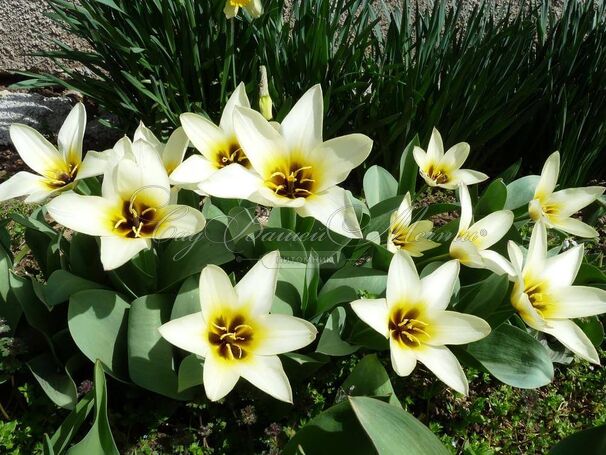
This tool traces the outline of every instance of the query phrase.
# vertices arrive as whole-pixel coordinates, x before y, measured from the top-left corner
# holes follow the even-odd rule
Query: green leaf
[[[77,403],[74,409],[66,418],[50,439],[50,443],[55,454],[62,454],[67,448],[73,437],[77,434],[79,429],[94,407],[94,399],[93,401],[94,390],[91,390]]]
[[[182,284],[179,290],[172,308],[170,320],[176,319],[181,317],[201,311],[199,291],[199,276],[193,276],[186,279]]]
[[[566,438],[557,444],[550,450],[549,455],[570,455],[577,454],[596,455],[606,453],[606,425],[602,425],[590,429],[578,432]]]
[[[79,349],[93,362],[100,360],[109,373],[113,376],[124,379],[128,378],[127,332],[129,304],[114,292],[106,290],[86,290],[75,294],[70,298],[68,312],[68,324],[71,335]]]
[[[398,407],[402,407],[393,388],[387,372],[375,354],[370,354],[361,359],[345,381],[341,387],[341,391],[348,396],[375,396],[388,397],[390,404]]]
[[[476,359],[495,377],[506,384],[516,387],[529,389],[541,387],[553,381],[554,372],[548,351],[534,338],[524,331],[509,324],[502,324],[491,332],[489,336],[468,346],[468,352]]]
[[[529,175],[516,180],[507,185],[507,198],[504,207],[507,210],[513,210],[523,206],[524,205],[529,203],[534,197],[534,192],[540,178],[540,176],[534,175]]]
[[[260,257],[272,251],[279,250],[282,258],[288,260],[306,263],[308,259],[307,252],[299,234],[291,230],[282,228],[265,228],[255,234],[255,256]]]
[[[424,425],[404,410],[373,398],[361,397],[350,397],[349,401],[357,418],[371,440],[377,452],[382,455],[400,455],[405,447],[405,454],[416,455],[425,455],[429,454],[436,455],[446,455],[450,453],[442,444],[438,438]]]
[[[345,323],[346,311],[341,307],[339,307],[334,309],[328,318],[317,347],[316,352],[332,356],[344,356],[349,355],[358,350],[360,346],[353,346],[342,339],[341,336]]]
[[[420,145],[418,133],[406,146],[400,158],[398,194],[405,194],[409,191],[412,197],[414,197],[416,190],[416,183],[418,172],[418,166],[414,158],[413,153],[414,147]]]
[[[183,359],[179,367],[178,374],[178,391],[180,392],[191,388],[203,384],[203,360],[199,359],[196,355],[190,354]]]
[[[136,384],[148,390],[176,399],[185,399],[190,398],[178,393],[178,379],[173,360],[173,346],[161,336],[158,329],[165,322],[169,321],[172,301],[171,296],[155,294],[141,297],[135,300],[131,304],[128,316],[128,363],[130,378]]]
[[[500,275],[491,274],[488,278],[472,285],[462,287],[459,293],[459,300],[456,306],[457,311],[474,315],[483,318],[493,326],[499,325],[501,323],[515,312],[509,301],[509,281],[506,275]]]
[[[89,455],[94,454],[115,455],[119,455],[109,424],[107,409],[107,391],[104,374],[104,368],[100,360],[97,360],[95,364],[94,384],[95,408],[95,415],[93,424],[90,430],[82,440],[68,450],[67,455]]]
[[[38,382],[48,397],[58,406],[68,409],[74,409],[77,402],[77,389],[75,383],[65,370],[59,367],[53,357],[48,353],[43,353],[30,360],[27,365],[35,378]]]
[[[387,274],[383,271],[373,269],[366,267],[358,267],[347,265],[334,273],[327,281],[321,290],[319,296],[321,298],[325,294],[337,288],[345,286],[350,288],[357,292],[363,292],[377,296],[385,292],[387,278]]]
[[[602,343],[604,339],[604,328],[602,323],[596,315],[591,317],[581,318],[574,321],[580,327],[590,340],[594,346],[599,347]]]
[[[52,306],[68,301],[70,296],[80,291],[91,289],[104,289],[105,286],[95,282],[77,276],[65,270],[56,270],[49,278],[43,292],[47,305]]]
[[[386,170],[380,166],[374,165],[367,170],[363,179],[363,183],[364,193],[368,207],[371,208],[380,202],[390,198],[396,196],[398,188],[398,183],[392,175]]]
[[[502,210],[507,200],[507,188],[501,179],[499,179],[492,182],[484,192],[478,201],[474,211],[475,219],[480,219],[495,211]]]

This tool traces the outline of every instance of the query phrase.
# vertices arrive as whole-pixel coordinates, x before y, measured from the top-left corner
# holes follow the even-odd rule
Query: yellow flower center
[[[528,297],[529,301],[540,317],[544,319],[549,317],[549,311],[553,304],[550,300],[546,283],[537,280],[527,279],[524,280],[524,292]],[[519,295],[519,286],[516,282],[511,296]],[[514,302],[514,306],[516,306]]]
[[[124,201],[122,205],[120,213],[113,220],[114,225],[113,228],[118,234],[128,238],[137,238],[150,236],[158,226],[159,220],[157,209],[149,206],[137,200],[136,196],[133,196],[130,201]]]
[[[233,7],[243,7],[247,6],[250,2],[252,0],[229,0],[230,5]]]
[[[429,178],[439,184],[443,184],[447,183],[450,179],[446,171],[446,170],[430,165],[426,173]]]
[[[269,178],[264,182],[268,187],[273,190],[275,194],[291,199],[300,198],[305,198],[311,195],[316,180],[312,178],[312,167],[293,162],[286,169],[276,169],[271,173]]]
[[[250,163],[243,150],[237,142],[232,142],[225,148],[221,149],[216,152],[215,159],[215,166],[220,169],[231,164],[236,163],[248,168],[250,167]]]
[[[51,173],[47,177],[45,182],[47,186],[51,189],[57,189],[61,188],[70,184],[75,180],[78,170],[79,164],[68,164],[66,169],[61,169]]]
[[[418,308],[412,307],[407,308],[403,307],[395,307],[390,314],[388,325],[390,337],[402,346],[409,348],[416,348],[429,339],[430,335],[427,331],[428,323],[422,320],[423,318],[422,312]]]
[[[226,360],[240,360],[246,358],[249,352],[254,339],[254,331],[251,325],[246,324],[246,319],[242,314],[237,314],[230,317],[223,315],[217,317],[209,324],[208,333],[208,341],[220,357]]]

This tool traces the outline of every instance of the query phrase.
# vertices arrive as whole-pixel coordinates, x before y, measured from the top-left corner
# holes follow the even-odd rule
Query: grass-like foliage
[[[319,0],[296,2],[289,10],[283,0],[264,0],[265,14],[253,21],[243,18],[226,22],[222,12],[223,0],[157,0],[141,2],[126,0],[84,0],[76,4],[66,0],[47,0],[53,10],[52,17],[73,34],[82,37],[91,48],[84,52],[58,42],[56,50],[41,53],[60,61],[70,60],[84,65],[85,71],[66,68],[64,76],[34,75],[21,86],[58,84],[81,92],[117,116],[129,128],[140,118],[159,132],[178,124],[178,115],[186,111],[203,112],[216,119],[226,98],[239,81],[246,81],[250,95],[257,90],[259,65],[266,65],[270,75],[270,92],[278,111],[278,121],[291,106],[293,99],[318,82],[326,89],[326,133],[330,136],[355,129],[373,136],[377,148],[371,159],[387,168],[395,168],[402,149],[417,132],[424,143],[434,126],[444,132],[448,142],[470,141],[475,167],[481,166],[493,176],[523,156],[527,167],[536,168],[552,150],[561,149],[563,162],[563,184],[581,184],[604,173],[598,161],[606,146],[606,7],[603,2],[567,2],[562,14],[555,14],[548,0],[518,11],[482,4],[463,17],[461,7],[443,0],[436,2],[432,10],[417,14],[407,0],[397,10],[360,0]]]

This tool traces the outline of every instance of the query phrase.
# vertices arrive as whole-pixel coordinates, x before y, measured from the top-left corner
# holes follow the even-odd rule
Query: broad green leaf
[[[285,370],[291,382],[301,382],[310,376],[323,366],[327,364],[331,357],[318,353],[312,353],[308,355],[295,352],[282,354],[281,357]]]
[[[74,233],[71,239],[69,255],[70,271],[74,274],[88,280],[100,282],[104,279],[105,275],[100,259],[100,250],[98,244],[98,240],[94,237],[79,233]]]
[[[604,339],[604,327],[598,316],[593,316],[591,317],[576,319],[575,323],[580,327],[590,340],[594,346],[599,347],[602,343]]]
[[[322,288],[319,295],[320,299],[325,294],[337,288],[345,286],[353,289],[356,293],[361,292],[371,294],[377,296],[385,292],[387,277],[386,272],[366,267],[358,267],[347,265],[334,273],[326,282]]]
[[[506,384],[516,387],[529,389],[541,387],[553,381],[554,372],[553,367],[548,351],[534,338],[524,331],[509,324],[502,324],[491,332],[490,336],[468,345],[468,352],[476,359],[495,377]]]
[[[534,175],[529,175],[518,179],[507,185],[507,198],[503,209],[513,210],[523,206],[524,205],[529,203],[534,197],[534,192],[539,180],[540,176]]]
[[[181,392],[196,386],[203,384],[203,360],[199,359],[196,355],[190,354],[181,361],[178,372],[178,391]]]
[[[416,190],[416,183],[418,172],[418,166],[414,158],[413,153],[414,147],[420,145],[419,137],[416,134],[413,139],[407,144],[400,158],[398,194],[405,194],[409,191],[414,198]]]
[[[85,394],[76,405],[74,409],[65,419],[60,426],[55,432],[49,441],[52,446],[53,452],[57,454],[62,454],[68,447],[73,437],[77,434],[79,429],[94,407],[94,402],[93,398],[94,394],[94,389]]]
[[[65,370],[61,371],[56,362],[50,353],[43,353],[30,360],[27,365],[35,378],[38,382],[48,397],[58,406],[68,409],[74,409],[77,402],[77,389],[75,383]]]
[[[316,352],[332,356],[344,356],[349,355],[358,350],[360,346],[353,346],[342,339],[341,336],[345,322],[346,313],[342,306],[334,309],[328,318],[319,340]]]
[[[173,304],[170,319],[171,320],[201,311],[199,292],[199,278],[197,275],[188,278],[184,281],[180,288]]]
[[[172,301],[172,296],[155,294],[138,298],[131,303],[128,318],[128,363],[130,378],[135,384],[152,391],[176,399],[184,399],[188,398],[177,392],[178,384],[178,379],[173,360],[173,348],[171,344],[162,338],[158,330],[161,325],[169,320]]]
[[[492,182],[484,192],[478,201],[474,211],[475,219],[480,219],[495,211],[502,210],[505,205],[507,198],[507,188],[501,179],[499,179]]]
[[[461,288],[459,294],[459,300],[456,306],[456,311],[475,315],[491,322],[496,312],[503,311],[510,316],[515,312],[509,301],[509,281],[506,275],[499,276],[492,273],[488,278],[472,285],[466,286]],[[495,318],[494,322],[496,326],[504,320]]]
[[[107,390],[105,382],[104,369],[99,359],[95,363],[94,383],[95,409],[95,415],[93,424],[90,430],[82,440],[68,450],[67,455],[89,455],[93,454],[114,455],[119,455],[109,424],[107,409]]]
[[[47,284],[43,289],[44,295],[47,305],[52,306],[68,301],[70,296],[80,291],[91,289],[103,289],[106,287],[98,283],[82,278],[64,270],[56,270],[49,278]]]
[[[283,228],[265,228],[255,233],[254,244],[255,255],[259,258],[268,253],[276,250],[280,251],[281,258],[293,261],[306,263],[308,259],[308,255],[301,239],[301,234],[291,230]]]
[[[564,439],[553,447],[550,451],[548,455],[573,455],[577,454],[590,455],[597,455],[606,453],[606,425],[602,425],[593,428],[578,432]]]
[[[371,208],[380,202],[390,198],[396,196],[398,188],[398,183],[394,177],[386,170],[380,166],[374,165],[367,170],[364,176],[363,181],[364,194],[368,207]]]
[[[442,444],[438,438],[425,426],[411,415],[402,409],[373,398],[359,396],[361,397],[350,397],[349,401],[354,412],[361,425],[371,440],[377,452],[382,455],[401,455],[405,447],[405,454],[416,455],[446,455],[450,453]]]
[[[74,294],[70,299],[68,311],[68,324],[70,332],[74,341],[83,354],[93,362],[100,360],[111,375],[120,378],[128,378],[127,332],[129,304],[114,292],[106,290],[86,290]]]
[[[347,396],[380,396],[389,397],[389,403],[397,407],[402,407],[393,388],[387,372],[375,354],[370,354],[361,359],[342,385],[340,390]]]

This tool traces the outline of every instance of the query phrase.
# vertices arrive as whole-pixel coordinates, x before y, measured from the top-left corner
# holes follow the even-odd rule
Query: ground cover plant
[[[309,77],[291,81],[292,91],[276,94],[277,69],[267,62],[266,70],[229,52],[226,60],[215,59],[215,83],[199,84],[213,109],[193,103],[170,107],[156,99],[142,122],[107,151],[83,150],[87,113],[78,102],[50,142],[34,129],[16,123],[9,128],[12,142],[29,170],[18,172],[0,185],[0,200],[24,199],[6,214],[0,229],[0,280],[3,381],[12,383],[9,402],[29,406],[27,426],[11,419],[4,405],[0,441],[7,450],[52,453],[180,452],[185,453],[402,453],[488,453],[522,446],[533,452],[569,453],[573,450],[599,454],[606,438],[601,400],[604,390],[600,356],[604,333],[600,315],[606,312],[606,283],[599,240],[605,214],[603,185],[569,187],[561,180],[567,154],[552,150],[537,175],[524,175],[515,164],[498,177],[474,169],[475,147],[445,138],[432,126],[426,140],[416,135],[397,148],[397,166],[380,167],[385,146],[395,147],[392,134],[370,137],[381,125],[358,125],[360,110],[331,101],[336,94],[379,89],[364,83],[363,74],[326,75],[326,91],[312,71],[321,64],[299,62]],[[284,41],[321,35],[310,13],[333,19],[331,31],[338,33],[340,21],[361,21],[357,36],[375,37],[374,11],[364,2],[339,2],[336,10],[321,1],[295,6],[289,23],[267,3],[230,1],[226,2],[151,2],[145,6],[110,1],[54,4],[88,19],[114,25],[122,20],[123,8],[149,8],[188,14],[216,19],[199,38],[245,47],[256,41],[253,32],[279,19],[287,31]],[[485,417],[511,414],[514,427],[522,418],[530,434],[551,427],[550,438],[522,441],[514,428],[503,437]],[[374,49],[370,40],[352,47],[344,34],[341,42],[329,42],[353,59],[332,58],[343,70]],[[152,91],[128,105],[123,98],[138,94],[117,85],[104,94],[121,108],[137,114]],[[37,385],[14,383],[23,361]],[[345,7],[363,10],[369,17],[336,15]],[[596,397],[588,404],[578,383],[593,389]],[[560,411],[568,405],[579,420],[561,419]],[[455,18],[438,5],[432,17]],[[155,22],[154,30],[171,34],[172,26]],[[536,421],[537,411],[554,416],[553,421]],[[162,91],[162,78],[143,83]],[[258,77],[262,82],[258,93],[247,89]],[[187,103],[177,91],[167,98]],[[479,397],[489,387],[492,398]],[[573,396],[586,405],[577,408]]]

